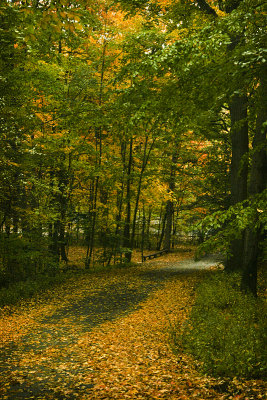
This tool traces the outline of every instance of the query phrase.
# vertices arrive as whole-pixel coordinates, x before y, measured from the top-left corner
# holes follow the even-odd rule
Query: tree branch
[[[217,18],[218,16],[215,10],[204,0],[196,0],[198,7],[204,12]]]

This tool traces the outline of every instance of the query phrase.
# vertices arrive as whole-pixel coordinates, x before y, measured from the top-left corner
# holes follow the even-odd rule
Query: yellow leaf
[[[83,28],[82,24],[75,24],[75,28],[79,30],[83,30]]]
[[[69,25],[69,30],[72,32],[76,31],[75,30],[74,26],[70,24]]]

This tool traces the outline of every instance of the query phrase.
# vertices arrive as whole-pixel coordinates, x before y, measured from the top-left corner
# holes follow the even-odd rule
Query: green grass
[[[240,291],[239,286],[240,276],[236,274],[230,275],[223,272],[207,274],[197,288],[196,299],[189,318],[184,326],[172,332],[172,339],[176,348],[191,354],[195,359],[199,361],[203,372],[215,376],[255,378],[264,378],[267,372],[266,363],[266,348],[267,330],[266,305],[263,298],[255,298]]]

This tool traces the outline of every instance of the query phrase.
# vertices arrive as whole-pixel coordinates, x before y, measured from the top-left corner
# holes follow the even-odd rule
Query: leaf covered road
[[[196,398],[207,399],[223,399],[230,398],[230,394],[222,393],[216,380],[204,377],[197,373],[191,360],[182,354],[174,355],[169,347],[168,329],[176,323],[182,324],[186,317],[193,299],[195,282],[199,279],[198,275],[190,273],[190,266],[195,265],[190,260],[178,265],[176,260],[169,261],[165,256],[165,260],[150,262],[145,265],[128,269],[82,276],[74,278],[62,287],[41,296],[38,301],[28,302],[19,307],[10,315],[3,313],[0,322],[1,348],[0,397],[7,400],[24,399],[76,399],[80,400],[99,399],[186,399]],[[209,265],[205,263],[199,264],[201,268]]]

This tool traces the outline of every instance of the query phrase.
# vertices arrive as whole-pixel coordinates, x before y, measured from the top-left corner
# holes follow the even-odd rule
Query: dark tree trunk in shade
[[[166,217],[165,230],[164,245],[164,249],[169,250],[170,250],[171,246],[171,241],[173,222],[174,206],[173,201],[174,200],[170,199],[167,201],[166,208]],[[178,158],[177,149],[175,149],[175,151],[172,156],[171,168],[169,182],[169,192],[172,193],[174,192],[175,188],[176,169],[177,159]]]
[[[248,133],[247,110],[247,100],[246,96],[238,95],[234,95],[230,105],[231,127],[232,158],[231,163],[231,180],[230,184],[231,188],[231,204],[233,205],[246,199],[247,197],[247,179],[248,169],[246,157],[248,153]],[[231,253],[228,258],[226,266],[226,271],[231,271],[241,269],[243,265],[244,243],[244,238],[242,234],[242,237],[234,240],[231,244]]]
[[[129,158],[127,170],[126,192],[126,215],[124,229],[124,237],[123,244],[125,248],[130,249],[131,241],[130,233],[131,213],[131,179],[132,163],[133,141],[132,137],[130,141],[129,154]],[[131,252],[127,251],[125,255],[127,261],[130,262],[131,260]]]
[[[266,141],[266,137],[267,127],[263,125],[267,120],[267,102],[266,98],[267,88],[267,77],[265,74],[261,79],[260,85],[258,89],[258,110],[255,135],[253,139],[253,151],[248,189],[249,197],[260,193],[266,188],[267,174]],[[258,212],[262,211],[255,210],[254,222],[254,226],[258,226],[254,230],[250,229],[246,229],[245,233],[244,254],[244,259],[242,275],[242,281],[241,285],[244,290],[252,292],[255,295],[257,295],[257,269],[259,254],[260,228],[257,224],[258,220]]]
[[[173,218],[173,210],[174,212],[173,202],[172,200],[168,200],[166,206],[166,217],[165,230],[164,245],[164,249],[169,250],[170,250],[171,246],[172,224]]]
[[[165,229],[166,219],[166,208],[163,216],[162,218],[162,212],[160,218],[161,216],[162,222],[160,219],[159,227],[159,231],[160,235],[157,245],[157,250],[160,250],[161,248],[162,243],[163,241]],[[162,228],[160,225],[160,223],[162,223]],[[161,228],[161,232],[160,229],[160,227]]]

